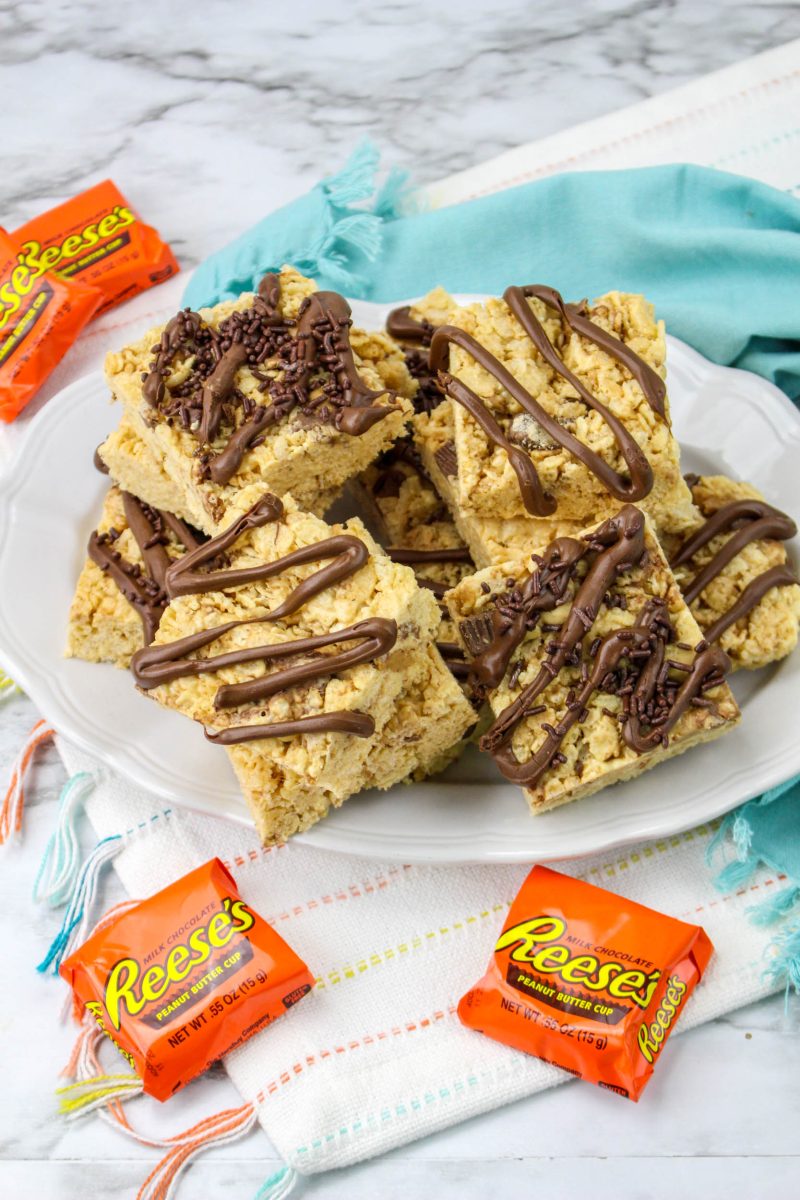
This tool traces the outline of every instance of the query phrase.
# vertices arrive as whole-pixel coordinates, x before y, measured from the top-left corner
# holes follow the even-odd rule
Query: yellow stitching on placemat
[[[440,927],[436,930],[430,930],[407,939],[393,947],[387,948],[380,952],[374,951],[355,962],[329,971],[324,977],[318,977],[315,982],[316,987],[320,989],[338,984],[361,975],[372,967],[378,966],[397,957],[411,953],[419,949],[425,944],[443,937],[451,933],[459,932],[473,925],[477,926],[479,922],[511,907],[511,900],[501,903],[495,904],[479,913]]]
[[[439,941],[448,934],[461,931],[511,907],[512,901],[506,901],[447,925],[415,935],[392,947],[370,952],[355,962],[331,970],[326,975],[317,977],[315,985],[320,989],[357,978],[370,969],[417,950],[427,943]],[[655,850],[662,853],[692,841],[698,836],[709,837],[720,824],[719,818],[715,820],[675,836],[669,840],[656,843],[617,861],[592,868],[584,874],[577,874],[575,878],[589,882],[591,877],[611,877],[652,856]]]

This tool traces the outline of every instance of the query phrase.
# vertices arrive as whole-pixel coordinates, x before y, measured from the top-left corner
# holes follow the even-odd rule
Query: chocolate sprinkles
[[[90,536],[87,549],[89,557],[115,584],[141,620],[145,645],[152,642],[168,601],[165,586],[166,576],[171,560],[166,549],[169,531],[188,552],[201,547],[203,535],[175,516],[152,507],[127,492],[120,491],[126,520],[142,556],[143,564],[130,563],[115,546],[120,533],[113,529],[102,533],[95,530]]]
[[[165,419],[198,439],[200,475],[224,486],[237,473],[248,450],[261,442],[267,430],[297,408],[307,422],[330,425],[346,435],[359,436],[400,407],[389,389],[374,391],[359,376],[350,342],[351,311],[345,299],[336,292],[314,292],[301,303],[296,323],[279,314],[280,276],[266,274],[249,308],[231,312],[215,330],[189,309],[181,311],[165,326],[148,371],[143,377],[143,398]],[[236,388],[237,372],[246,365],[259,382],[259,391],[267,395],[269,403],[259,403]],[[192,364],[187,378],[171,387],[167,384],[178,357]],[[224,446],[212,450],[212,444],[224,437]],[[272,379],[265,366],[282,375]]]
[[[644,516],[630,504],[583,540],[557,539],[542,556],[534,556],[534,569],[526,582],[501,596],[490,614],[482,614],[484,644],[472,665],[476,680],[484,690],[499,687],[514,652],[537,613],[560,605],[581,560],[590,559],[588,568],[574,595],[567,617],[546,649],[546,657],[535,677],[503,711],[480,740],[480,748],[492,754],[506,779],[526,787],[533,787],[553,763],[565,761],[560,748],[569,729],[586,718],[590,697],[598,690],[620,698],[619,712],[604,708],[608,716],[620,720],[622,738],[638,755],[668,743],[669,734],[688,707],[707,704],[703,694],[720,684],[731,664],[720,648],[700,642],[691,663],[674,665],[664,651],[675,636],[664,600],[649,600],[634,624],[592,639],[586,651],[583,646],[607,593],[619,576],[644,560]],[[558,724],[543,723],[543,741],[528,759],[520,763],[510,743],[520,723],[545,709],[538,700],[566,665],[580,668],[580,682],[568,692],[566,711]],[[491,641],[484,642],[489,633],[484,621],[490,616]],[[469,648],[470,636],[461,625],[462,636]]]

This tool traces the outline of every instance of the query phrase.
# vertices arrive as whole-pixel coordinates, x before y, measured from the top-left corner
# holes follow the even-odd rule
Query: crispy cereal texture
[[[237,473],[226,486],[202,479],[196,437],[163,419],[144,399],[141,385],[152,360],[152,348],[161,336],[162,326],[150,330],[137,342],[107,356],[104,370],[114,397],[122,403],[134,432],[147,446],[181,496],[181,511],[196,527],[211,534],[222,525],[227,509],[240,489],[254,483],[280,496],[290,491],[298,503],[309,509],[320,509],[320,497],[335,491],[372,461],[402,433],[412,408],[409,398],[417,389],[404,364],[401,351],[386,335],[352,331],[355,363],[366,384],[375,391],[398,387],[397,409],[360,436],[349,436],[328,425],[307,425],[296,410],[268,430],[261,445],[249,449]],[[303,300],[316,290],[314,283],[287,266],[281,270],[281,313],[294,319]],[[248,308],[254,298],[249,293],[200,312],[203,319],[215,329],[233,311]],[[236,388],[261,403],[260,381],[246,365],[235,374]],[[177,363],[166,385],[175,387],[190,371],[191,359]],[[270,370],[269,360],[261,365],[264,371]],[[211,447],[219,450],[225,439]]]
[[[589,795],[613,783],[628,779],[697,744],[715,738],[736,725],[740,714],[729,688],[724,684],[706,694],[716,707],[691,707],[678,721],[666,746],[639,755],[623,740],[617,715],[621,708],[620,697],[596,690],[589,701],[585,718],[572,726],[559,747],[566,761],[554,763],[535,785],[524,789],[532,813],[536,814]],[[622,596],[625,607],[601,605],[585,644],[618,628],[634,624],[645,603],[653,597],[663,597],[679,643],[694,647],[701,639],[701,632],[685,603],[648,522],[644,562],[620,575],[612,588],[616,596]],[[569,599],[527,634],[500,686],[489,693],[488,700],[497,717],[536,676],[546,656],[546,648],[554,635],[550,627],[561,624],[569,611]],[[556,725],[567,712],[568,692],[580,682],[579,666],[566,666],[536,701],[546,709],[520,721],[511,743],[519,761],[526,761],[543,741],[542,724]],[[484,569],[457,586],[446,598],[455,623],[492,608],[493,595],[506,590],[509,579],[521,581],[529,574],[522,563],[513,562]],[[668,651],[671,659],[690,661],[692,654],[671,643]]]
[[[528,301],[568,367],[628,428],[648,458],[654,474],[653,491],[640,503],[660,529],[681,531],[695,519],[690,493],[680,471],[678,446],[667,421],[654,412],[626,368],[578,334],[562,328],[560,319],[535,298]],[[451,319],[489,349],[551,416],[620,472],[625,463],[604,420],[575,396],[574,389],[543,359],[503,300],[493,299],[457,309]],[[591,471],[550,438],[466,351],[451,345],[449,370],[482,399],[507,433],[530,454],[545,489],[557,500],[557,519],[587,522],[609,515],[620,506]],[[460,510],[485,517],[512,518],[526,515],[517,479],[504,451],[492,445],[474,419],[458,404],[454,405],[454,435],[459,469],[454,484]],[[661,376],[665,378],[665,343],[663,323],[655,321],[652,306],[641,296],[611,292],[594,302],[589,314],[592,320],[628,345]]]
[[[80,658],[93,662],[109,662],[121,668],[129,667],[131,656],[145,644],[142,623],[136,611],[109,576],[92,559],[87,559],[79,577],[69,616],[66,656]],[[114,546],[128,562],[141,565],[143,561],[138,544],[128,526],[119,489],[114,486],[106,494],[100,519],[97,526],[98,532],[107,532],[112,528],[120,532]],[[184,550],[171,535],[166,548],[171,558],[178,558]]]
[[[734,668],[756,669],[787,656],[796,647],[800,617],[800,586],[772,588],[749,614],[741,618],[722,633],[718,643],[729,656]],[[772,567],[784,565],[787,560],[785,544],[777,540],[760,540],[745,546],[689,606],[701,629],[706,630],[730,609],[750,582]],[[699,477],[692,487],[693,496],[704,520],[728,502],[743,499],[765,499],[753,485],[723,476]],[[678,566],[674,572],[680,586],[684,586],[718,553],[731,535],[726,533],[714,539],[695,556],[691,563]]]
[[[169,476],[164,457],[160,456],[158,445],[153,449],[139,434],[132,418],[124,412],[118,427],[97,450],[108,469],[111,478],[122,488],[155,507],[174,513],[193,524],[186,503],[185,493]],[[317,493],[308,510],[322,518],[338,497],[340,489]],[[218,529],[211,515],[203,510],[205,517],[204,532],[212,536]]]
[[[426,473],[412,440],[408,437],[401,440],[361,475],[351,489],[353,497],[371,518],[385,547],[401,548],[433,555],[438,551],[465,551],[464,561],[442,561],[434,557],[411,565],[421,586],[433,587],[436,593],[453,586],[475,570],[467,548],[436,489]],[[449,654],[455,650],[457,639],[452,623],[444,610],[437,637]]]
[[[546,544],[555,537],[574,535],[585,527],[585,523],[525,516],[505,518],[483,516],[459,508],[455,472],[452,464],[456,461],[453,402],[446,400],[430,414],[419,414],[412,419],[413,436],[426,472],[439,496],[445,501],[457,531],[468,547],[476,566],[480,568],[511,559],[527,559],[534,547]]]
[[[329,809],[366,786],[387,787],[408,772],[434,760],[460,738],[475,717],[431,643],[440,618],[433,594],[417,586],[413,572],[385,557],[358,520],[331,527],[301,509],[287,496],[283,519],[244,534],[228,554],[232,565],[241,566],[271,561],[344,530],[362,539],[371,552],[368,562],[354,574],[306,602],[297,612],[264,624],[238,626],[195,655],[201,658],[242,647],[285,642],[340,629],[374,615],[397,621],[398,640],[387,656],[235,709],[214,709],[214,697],[220,683],[239,682],[274,669],[258,662],[231,666],[218,673],[179,679],[151,690],[149,696],[212,728],[283,721],[319,713],[345,710],[367,712],[375,721],[375,734],[368,738],[327,733],[258,740],[228,747],[228,753],[265,842],[278,842],[319,820]],[[311,563],[288,570],[271,579],[235,588],[177,597],[166,610],[156,638],[157,645],[233,620],[261,616],[273,610],[318,564]],[[384,744],[383,729],[403,710],[404,696],[426,680],[419,706],[423,716],[433,702],[427,686],[436,686],[436,702],[447,706],[448,720],[439,712],[426,738],[417,738],[418,730],[398,731]],[[230,520],[247,510],[263,493],[258,485],[244,490],[229,507]],[[420,654],[430,659],[423,671]]]

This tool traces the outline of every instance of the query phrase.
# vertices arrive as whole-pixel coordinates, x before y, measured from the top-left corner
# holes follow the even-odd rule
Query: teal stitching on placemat
[[[385,1107],[378,1112],[373,1112],[356,1120],[349,1126],[343,1126],[312,1140],[309,1144],[297,1148],[295,1153],[299,1155],[308,1154],[334,1141],[410,1115],[408,1109],[418,1112],[443,1100],[451,1100],[454,1094],[461,1093],[479,1086],[490,1078],[512,1073],[510,1068],[485,1073],[480,1079],[474,1073],[457,1080],[448,1087],[443,1085],[436,1093],[429,1091],[404,1103],[400,1101],[393,1110]],[[515,1063],[513,1073],[518,1074],[519,1064]]]
[[[747,156],[752,153],[778,145],[800,135],[800,127],[795,128],[784,132],[748,146],[714,160],[711,165],[718,168],[722,163],[730,162],[738,158]]]
[[[309,1144],[296,1147],[295,1155],[308,1155],[339,1139],[351,1136],[401,1118],[409,1117],[409,1108],[415,1112],[423,1111],[427,1107],[445,1100],[451,1100],[457,1094],[480,1087],[490,1081],[509,1074],[518,1075],[521,1069],[539,1063],[535,1058],[528,1061],[522,1056],[507,1067],[486,1071],[479,1077],[472,1073],[453,1082],[450,1086],[442,1085],[436,1094],[430,1091],[405,1102],[398,1102],[393,1111],[385,1107],[378,1112],[373,1112],[360,1116],[348,1126],[342,1126],[314,1139]],[[763,965],[760,960],[754,960],[740,969],[746,971]]]

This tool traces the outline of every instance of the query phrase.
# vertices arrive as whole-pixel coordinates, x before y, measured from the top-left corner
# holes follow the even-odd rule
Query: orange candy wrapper
[[[115,305],[169,278],[180,269],[170,249],[154,229],[141,221],[112,182],[105,181],[28,222],[12,234],[0,229],[0,418],[9,423],[18,415],[63,357],[89,320]]]
[[[102,296],[96,289],[75,281],[62,279],[40,267],[32,267],[20,261],[17,244],[4,230],[0,229],[0,418],[9,422],[21,411],[59,362],[102,303]]]
[[[537,865],[528,875],[512,906],[485,976],[461,999],[457,1014],[464,1025],[629,1098],[637,1101],[654,1070],[655,1062],[685,1003],[704,972],[714,948],[702,928],[671,918],[594,886]]]
[[[65,961],[59,970],[78,998],[142,1079],[145,1092],[164,1101],[211,1064],[275,1020],[309,992],[314,980],[307,967],[266,921],[253,912],[240,897],[233,878],[218,859],[214,859],[107,923]]]
[[[174,275],[179,269],[176,259],[155,229],[143,223],[131,208],[114,183],[106,180],[30,221],[13,233],[21,261],[31,271],[43,270],[55,273],[62,279],[76,279],[99,290],[103,296],[97,315]]]

